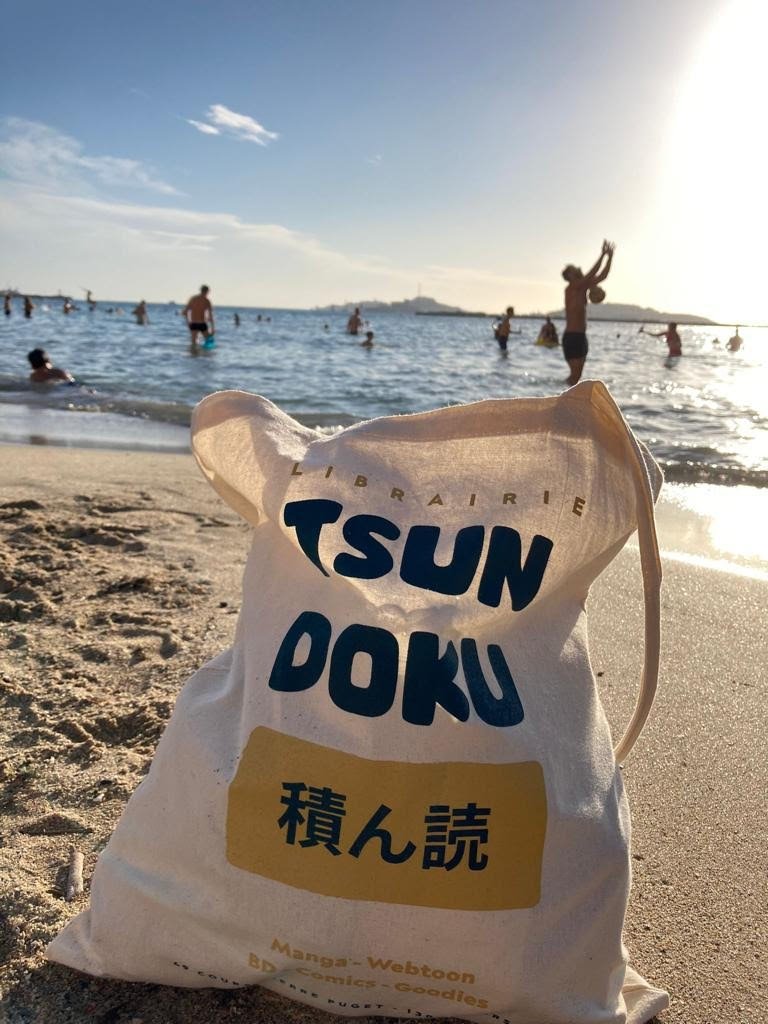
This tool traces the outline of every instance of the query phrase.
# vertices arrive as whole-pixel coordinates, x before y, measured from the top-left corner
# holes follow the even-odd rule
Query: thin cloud
[[[191,119],[186,119],[188,123],[204,134],[215,135],[219,135],[220,133],[219,129],[210,124]]]
[[[209,107],[204,116],[205,122],[187,119],[188,123],[204,134],[216,135],[223,134],[244,141],[254,142],[259,145],[264,146],[279,138],[279,134],[268,130],[253,118],[247,115],[236,112],[221,104],[214,104]]]
[[[373,165],[378,165],[382,163],[382,154],[377,154],[366,158],[366,162]]]
[[[56,190],[90,186],[97,184],[115,187],[148,190],[167,195],[179,195],[178,190],[156,177],[152,168],[136,160],[109,156],[88,156],[77,140],[47,125],[18,118],[9,118],[5,120],[6,138],[0,142],[0,169],[11,179],[40,188]]]

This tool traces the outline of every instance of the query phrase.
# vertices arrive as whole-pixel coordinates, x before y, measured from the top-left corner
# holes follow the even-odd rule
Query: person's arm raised
[[[604,242],[603,255],[607,255],[607,260],[603,270],[597,275],[596,283],[600,283],[607,278],[611,268],[615,247],[613,243]]]
[[[606,255],[606,250],[603,249],[598,259],[585,275],[584,279],[590,287],[599,280],[598,276],[603,260]]]

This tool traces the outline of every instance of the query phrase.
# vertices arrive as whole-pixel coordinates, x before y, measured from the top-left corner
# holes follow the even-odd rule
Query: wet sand
[[[183,990],[94,979],[44,961],[43,948],[66,920],[86,905],[89,875],[129,795],[143,776],[180,686],[196,667],[231,643],[239,604],[240,577],[250,532],[205,484],[188,455],[0,446],[0,917],[0,1020],[12,1024],[221,1024],[229,1020],[318,1022],[341,1019],[294,1004],[256,987],[243,991]],[[670,990],[671,1007],[662,1020],[684,1024],[762,1024],[768,1017],[766,808],[768,749],[765,733],[768,581],[670,559],[665,562],[663,659],[659,697],[649,726],[624,769],[634,821],[633,853],[635,878],[625,934],[633,965],[652,982]],[[616,734],[631,711],[641,659],[641,595],[636,553],[625,551],[595,586],[590,602],[592,660]],[[70,904],[63,897],[70,844],[85,853],[85,894]],[[661,542],[676,546],[681,520],[661,509]]]

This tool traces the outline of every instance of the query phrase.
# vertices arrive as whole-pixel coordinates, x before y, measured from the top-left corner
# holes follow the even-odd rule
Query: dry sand
[[[89,877],[130,793],[144,774],[179,688],[196,667],[232,642],[248,531],[203,482],[188,456],[0,446],[0,962],[0,1022],[11,1024],[223,1024],[229,1020],[321,1022],[340,1019],[292,1003],[256,987],[242,991],[185,990],[94,979],[46,962],[42,950],[60,927],[86,905]],[[765,733],[768,583],[672,562],[665,567],[663,668],[659,699],[650,725],[624,770],[634,819],[634,886],[625,933],[634,965],[653,983],[669,988],[672,1004],[662,1020],[682,1024],[764,1024],[768,1017],[765,818],[768,766]],[[641,602],[636,555],[625,551],[597,584],[590,602],[593,661],[616,734],[629,714],[640,666]],[[64,899],[69,845],[85,854],[85,894],[71,903]]]

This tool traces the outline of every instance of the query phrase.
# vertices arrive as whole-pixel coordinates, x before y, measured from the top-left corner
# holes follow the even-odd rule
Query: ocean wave
[[[735,465],[720,465],[689,461],[671,462],[659,459],[666,481],[673,483],[706,483],[730,486],[745,485],[761,488],[768,487],[768,471]]]

